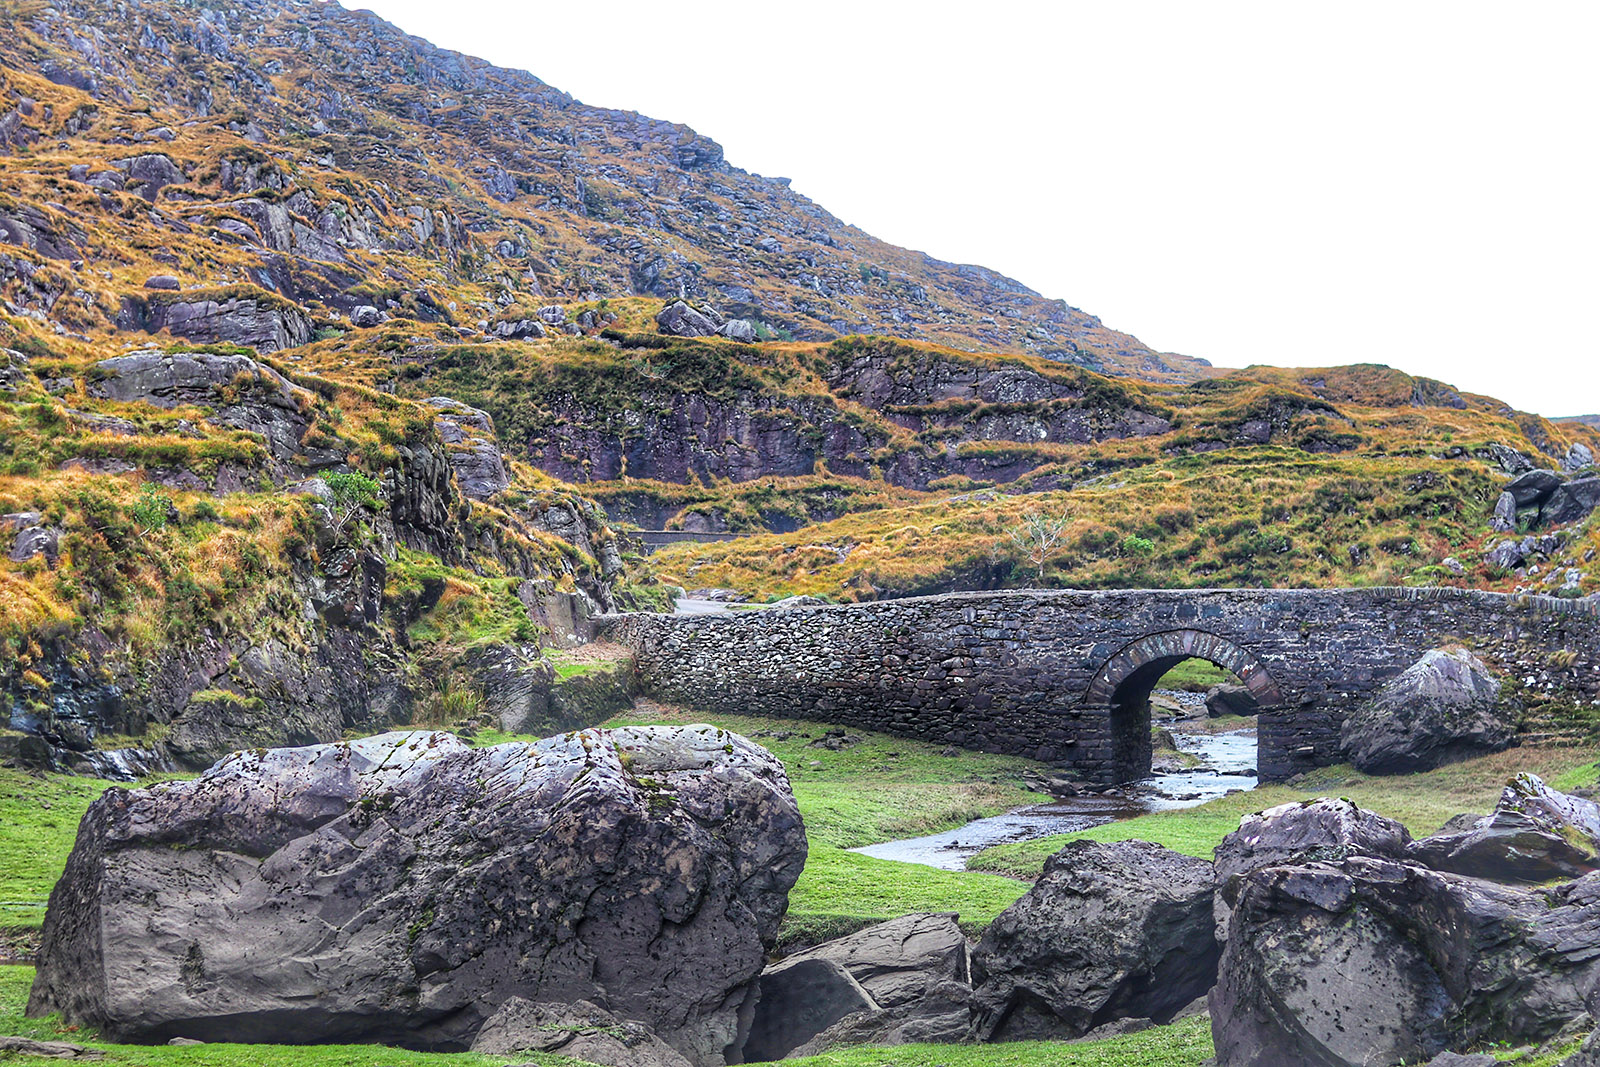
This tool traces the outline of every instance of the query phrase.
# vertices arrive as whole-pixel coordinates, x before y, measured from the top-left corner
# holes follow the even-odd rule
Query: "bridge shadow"
[[[1182,661],[1193,658],[1205,660],[1236,674],[1256,699],[1264,715],[1278,708],[1284,699],[1278,686],[1260,662],[1247,651],[1227,639],[1202,631],[1187,629],[1153,634],[1131,643],[1106,661],[1092,683],[1085,704],[1109,708],[1110,765],[1115,781],[1131,781],[1150,774],[1153,754],[1150,697],[1161,678]]]

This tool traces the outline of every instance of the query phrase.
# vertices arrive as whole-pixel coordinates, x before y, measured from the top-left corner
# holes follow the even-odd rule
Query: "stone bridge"
[[[952,594],[853,605],[689,616],[634,614],[603,617],[602,635],[634,649],[644,691],[668,701],[714,712],[792,717],[867,728],[963,747],[1029,756],[1073,767],[1095,781],[1124,781],[1147,774],[1152,760],[1148,696],[1161,675],[1186,657],[1201,657],[1236,673],[1261,701],[1258,765],[1263,778],[1277,779],[1339,760],[1339,729],[1348,708],[1432,648],[1456,643],[1473,649],[1530,699],[1600,704],[1600,603],[1449,589],[1372,588],[1329,590],[1030,591]]]

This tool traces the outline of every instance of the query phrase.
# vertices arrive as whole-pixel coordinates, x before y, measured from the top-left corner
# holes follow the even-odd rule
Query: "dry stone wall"
[[[1339,728],[1349,707],[1432,648],[1458,643],[1471,648],[1525,693],[1575,704],[1600,703],[1600,603],[1449,589],[1373,588],[1337,590],[1030,591],[952,594],[854,605],[689,616],[619,615],[599,619],[602,635],[635,649],[642,687],[662,699],[714,712],[796,717],[868,728],[977,749],[1025,755],[1076,767],[1091,778],[1113,782],[1143,771],[1134,765],[1148,749],[1147,688],[1174,658],[1196,651],[1246,675],[1255,691],[1277,697],[1259,718],[1259,766],[1264,778],[1281,778],[1338,760]]]

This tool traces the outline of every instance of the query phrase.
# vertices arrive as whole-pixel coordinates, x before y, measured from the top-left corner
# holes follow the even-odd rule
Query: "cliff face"
[[[190,339],[288,347],[365,305],[477,330],[518,305],[633,295],[697,298],[807,340],[870,331],[973,348],[1025,351],[1152,380],[1191,380],[1203,371],[1202,361],[1161,355],[1085,313],[984,268],[947,263],[886,244],[837,219],[778,180],[730,166],[717,143],[682,125],[584,105],[530,75],[436,48],[368,14],[325,4],[258,0],[201,10],[167,0],[113,4],[106,0],[5,0],[0,50],[0,242],[0,283],[16,307],[39,311],[71,330],[167,330]],[[173,289],[245,284],[261,291],[221,299],[143,299],[142,288],[153,273],[171,277]]]

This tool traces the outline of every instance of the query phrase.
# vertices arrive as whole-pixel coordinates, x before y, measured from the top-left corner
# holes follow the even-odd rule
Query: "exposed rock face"
[[[449,734],[388,734],[347,744],[236,753],[196,780],[132,791],[112,790],[91,806],[47,915],[30,1013],[56,1012],[118,1040],[377,1041],[441,1049],[465,1049],[504,1002],[600,1002],[619,1018],[645,1023],[690,1062],[715,1066],[743,1043],[746,1003],[806,855],[803,828],[780,763],[748,741],[709,726],[585,732],[473,751]]]
[[[1249,716],[1258,714],[1260,710],[1259,702],[1247,687],[1235,684],[1225,683],[1210,688],[1205,695],[1205,707],[1208,715],[1213,718],[1227,716]]]
[[[1505,487],[1505,491],[1511,494],[1519,507],[1529,507],[1541,504],[1562,484],[1563,480],[1561,476],[1553,471],[1536,469],[1528,471],[1517,476]]]
[[[491,418],[487,413],[447,397],[434,397],[423,401],[441,410],[435,419],[435,426],[449,450],[450,461],[463,495],[476,500],[487,500],[510,485],[511,478],[494,432]]]
[[[620,1018],[586,1000],[570,1004],[533,1003],[517,996],[505,1001],[482,1028],[473,1044],[473,1051],[489,1055],[505,1055],[529,1051],[557,1054],[576,1060],[615,1067],[694,1067],[691,1063],[642,1023]]]
[[[756,1014],[743,1050],[744,1057],[751,1062],[762,1062],[784,1058],[798,1046],[848,1016],[875,1010],[877,1006],[873,999],[840,963],[825,958],[804,957],[785,961],[767,969],[761,976]]]
[[[204,344],[223,343],[250,347],[265,352],[307,344],[313,336],[313,325],[308,315],[301,309],[263,295],[259,298],[248,296],[226,296],[216,299],[200,296],[190,299],[162,300],[126,300],[116,322],[119,329],[157,333],[165,329],[173,335]]]
[[[1096,843],[1077,840],[1050,859],[1034,888],[990,925],[973,956],[973,1036],[983,1041],[1078,1036],[1112,1019],[1127,1017],[1165,1021],[1213,985],[1219,949],[1214,937],[1212,864],[1143,842]]]
[[[1542,526],[1560,525],[1580,521],[1600,506],[1600,477],[1589,477],[1568,482],[1553,491],[1540,510],[1539,521]]]
[[[1573,878],[1600,869],[1600,805],[1550,789],[1538,776],[1523,773],[1507,785],[1493,813],[1412,844],[1411,856],[1432,868],[1504,882],[1543,882],[1559,878]]]
[[[1492,1042],[1519,1044],[1551,1036],[1584,1015],[1584,999],[1600,976],[1600,875],[1538,891],[1513,888],[1388,860],[1356,856],[1333,862],[1267,868],[1243,877],[1210,1006],[1219,1067],[1280,1067],[1285,1064],[1315,1064],[1321,1067],[1365,1067],[1423,1061],[1445,1050]]]
[[[91,373],[90,395],[126,402],[139,401],[166,409],[189,404],[216,409],[209,421],[262,434],[272,454],[279,459],[292,458],[300,449],[300,441],[310,423],[292,386],[278,372],[246,356],[199,353],[170,354],[156,349],[100,361]]]
[[[1370,700],[1360,705],[1347,717],[1341,729],[1341,748],[1361,771],[1380,773],[1400,773],[1429,768],[1463,756],[1503,749],[1510,744],[1515,732],[1515,709],[1500,702],[1500,685],[1480,659],[1465,649],[1428,651],[1418,662],[1384,685]]]
[[[1571,446],[1562,463],[1562,469],[1569,473],[1575,473],[1595,465],[1595,457],[1593,452],[1585,443],[1577,442]]]
[[[749,320],[739,319],[732,319],[725,323],[716,330],[717,334],[740,343],[749,344],[755,343],[758,339],[754,326]]]
[[[1497,532],[1509,532],[1515,529],[1517,518],[1517,507],[1515,495],[1509,492],[1502,492],[1498,498],[1491,522],[1491,529]]]

